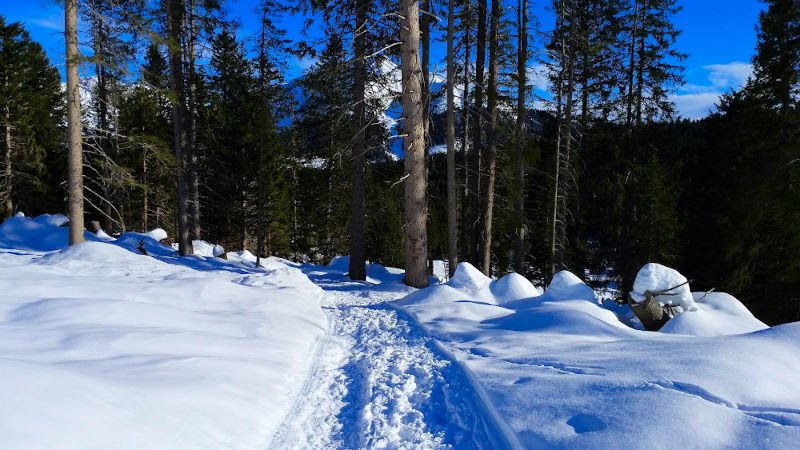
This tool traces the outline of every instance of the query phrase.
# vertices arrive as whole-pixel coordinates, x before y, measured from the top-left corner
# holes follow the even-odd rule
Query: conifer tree
[[[49,155],[59,154],[63,132],[60,128],[63,118],[63,97],[60,86],[60,77],[57,71],[49,62],[41,46],[32,41],[21,23],[6,24],[5,19],[0,15],[0,120],[3,155],[3,171],[0,180],[2,204],[5,217],[10,217],[17,211],[24,211],[29,214],[52,208],[60,208],[60,197],[51,186],[59,184],[61,180],[51,178],[53,171],[58,177],[57,167],[48,167]]]

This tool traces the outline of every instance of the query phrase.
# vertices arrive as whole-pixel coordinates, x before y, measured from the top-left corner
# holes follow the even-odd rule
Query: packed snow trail
[[[493,441],[498,438],[482,415],[479,401],[460,369],[443,355],[416,325],[383,303],[403,296],[406,292],[395,283],[388,287],[348,281],[341,274],[308,270],[309,277],[325,290],[323,306],[329,320],[329,330],[321,345],[307,385],[270,446],[274,449],[435,449],[449,448],[466,449],[488,449],[502,447]]]

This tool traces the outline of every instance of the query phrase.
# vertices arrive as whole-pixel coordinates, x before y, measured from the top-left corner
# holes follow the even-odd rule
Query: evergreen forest
[[[684,55],[674,45],[681,31],[672,20],[679,8],[677,0],[547,0],[556,23],[541,24],[527,0],[252,0],[251,13],[260,20],[257,33],[245,33],[225,0],[65,0],[65,11],[77,14],[78,52],[66,56],[66,79],[22,24],[0,18],[0,207],[3,217],[69,212],[72,225],[93,224],[108,234],[164,228],[181,255],[189,255],[196,240],[218,243],[230,250],[248,249],[259,257],[277,256],[294,261],[326,264],[337,255],[350,255],[350,278],[364,280],[366,260],[406,269],[406,283],[424,288],[434,261],[468,262],[490,276],[516,271],[541,286],[559,269],[582,275],[590,285],[626,296],[641,265],[651,261],[674,267],[691,279],[693,290],[729,292],[770,325],[800,320],[800,57],[800,1],[764,0],[751,61],[754,71],[742,88],[727,92],[709,116],[691,121],[677,114],[671,95],[684,83]],[[290,78],[286,62],[292,58],[313,61],[301,75]],[[305,30],[285,30],[280,16],[307,17]]]

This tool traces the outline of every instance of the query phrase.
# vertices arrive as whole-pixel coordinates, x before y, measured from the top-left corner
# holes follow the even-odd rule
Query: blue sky
[[[702,117],[711,109],[721,93],[740,86],[751,72],[750,61],[755,45],[756,38],[755,25],[763,4],[758,0],[679,0],[683,10],[674,17],[674,22],[682,32],[677,41],[678,50],[690,54],[685,63],[687,84],[676,92],[674,99],[682,116],[692,118]],[[7,21],[23,21],[35,40],[41,42],[53,62],[59,66],[63,65],[64,56],[63,35],[63,9],[53,0],[1,0],[0,14],[4,15]],[[238,17],[243,26],[243,33],[254,27],[255,15],[253,11],[257,2],[253,0],[232,0],[229,6],[232,17]],[[531,13],[539,17],[544,31],[551,29],[552,15],[542,6],[550,2],[535,1]],[[284,22],[293,38],[298,37],[302,19],[288,17]],[[291,74],[298,74],[308,62],[295,59],[288,61]]]

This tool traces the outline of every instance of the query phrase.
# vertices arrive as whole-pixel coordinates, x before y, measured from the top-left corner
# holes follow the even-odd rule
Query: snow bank
[[[301,391],[327,323],[318,301],[320,290],[297,268],[275,263],[274,270],[249,268],[217,258],[175,257],[173,249],[157,242],[158,235],[126,233],[113,243],[88,242],[43,256],[17,251],[0,252],[0,382],[0,434],[3,448],[26,449],[51,448],[77,449],[92,448],[138,449],[143,448],[266,448]],[[35,219],[13,218],[0,228],[3,246],[16,242],[26,249],[58,249],[65,241],[56,225],[63,220],[52,217]],[[136,248],[141,242],[151,256],[143,256]]]
[[[713,293],[706,295],[702,293],[694,293],[695,299],[701,298],[696,303],[696,310],[680,314],[667,322],[659,331],[663,333],[691,335],[696,336],[718,336],[749,333],[765,329],[767,325],[755,318],[752,314],[744,305],[731,295],[723,293]]]
[[[761,448],[768,442],[770,448],[794,448],[800,437],[800,387],[795,380],[800,367],[800,322],[768,329],[742,305],[728,294],[694,294],[695,310],[685,312],[668,322],[661,333],[639,331],[624,325],[614,313],[598,305],[592,290],[570,272],[558,272],[543,295],[513,300],[529,289],[514,276],[503,282],[489,282],[471,270],[464,270],[457,282],[417,291],[395,303],[413,316],[456,360],[460,361],[476,381],[490,410],[510,427],[521,448],[666,448]],[[654,266],[636,289],[669,288],[679,283],[673,273]],[[664,430],[672,430],[666,445]],[[690,304],[682,297],[681,306]]]
[[[0,227],[0,248],[39,251],[53,251],[68,247],[69,231],[67,227],[62,227],[69,221],[66,217],[60,214],[51,215],[45,214],[32,219],[19,214],[4,221]],[[85,240],[94,241],[101,239],[88,231],[84,233]]]

